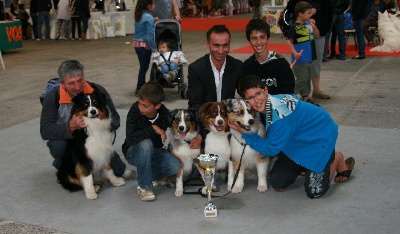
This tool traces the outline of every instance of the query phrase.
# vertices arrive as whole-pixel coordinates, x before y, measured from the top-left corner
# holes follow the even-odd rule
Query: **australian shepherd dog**
[[[98,184],[94,185],[94,175],[98,175],[102,178],[108,179],[111,184],[115,186],[123,186],[125,183],[124,179],[115,176],[110,164],[110,160],[114,153],[112,132],[111,131],[111,121],[110,112],[105,103],[105,97],[96,91],[91,94],[81,94],[72,99],[73,104],[71,110],[71,116],[76,115],[83,116],[87,128],[75,130],[73,133],[73,139],[69,140],[65,155],[57,174],[58,181],[64,188],[71,191],[84,190],[85,194],[88,199],[98,199],[97,191],[101,188]]]
[[[202,105],[199,111],[200,113],[200,118],[202,122],[206,127],[210,131],[206,134],[204,150],[204,153],[218,155],[218,160],[216,166],[212,169],[214,174],[222,179],[226,179],[228,164],[231,154],[231,149],[229,141],[230,132],[228,124],[227,109],[225,104],[221,102],[209,102]],[[200,172],[204,181],[204,169],[199,169]],[[204,195],[206,192],[206,187],[204,187],[202,191]],[[212,180],[212,187],[215,188],[214,184]]]
[[[230,142],[231,150],[231,161],[229,162],[228,179],[228,190],[234,193],[242,192],[244,184],[244,175],[245,170],[250,172],[257,168],[258,183],[257,190],[260,192],[266,192],[268,188],[267,183],[267,175],[270,159],[253,150],[250,146],[246,145],[239,132],[231,128],[230,131],[232,135]],[[227,107],[228,118],[230,122],[235,122],[248,133],[254,133],[264,138],[266,137],[265,129],[260,121],[258,113],[257,115],[243,99],[239,98],[235,98],[233,99],[229,99],[224,101]],[[238,176],[233,188],[231,188],[233,183],[234,177],[239,165],[242,156],[242,162]],[[246,175],[250,175],[253,173],[246,173]]]
[[[193,169],[194,161],[200,154],[200,148],[196,149],[190,149],[190,142],[199,134],[197,113],[193,110],[180,109],[176,109],[171,111],[169,116],[170,120],[170,127],[166,131],[167,139],[164,143],[164,146],[170,148],[172,154],[180,160],[182,167],[178,171],[176,178],[176,188],[175,195],[179,197],[183,195],[183,181],[187,179],[188,175],[190,175]]]

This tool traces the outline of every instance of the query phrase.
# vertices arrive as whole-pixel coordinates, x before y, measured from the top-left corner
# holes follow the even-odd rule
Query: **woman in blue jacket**
[[[142,0],[138,1],[135,9],[135,25],[135,32],[133,40],[133,46],[135,49],[140,65],[136,90],[134,95],[137,95],[138,90],[142,87],[145,82],[145,77],[150,64],[150,60],[152,52],[156,52],[156,48],[154,40],[154,23],[155,19],[153,17],[150,13],[155,7],[154,0]]]
[[[273,188],[278,191],[284,191],[289,185],[294,183],[298,175],[305,173],[305,181],[304,186],[308,197],[313,198],[317,198],[325,194],[329,188],[334,175],[336,171],[335,182],[344,182],[348,180],[352,171],[355,162],[354,158],[350,157],[345,161],[342,152],[335,152],[335,146],[338,135],[338,126],[325,110],[309,103],[302,101],[294,94],[290,94],[268,95],[268,92],[260,78],[256,76],[249,75],[243,78],[240,82],[240,89],[239,93],[254,110],[260,112],[262,119],[267,131],[267,138],[262,138],[255,134],[243,134],[242,137],[250,147],[266,156],[272,157],[278,155],[278,158],[273,167],[270,174],[270,181]],[[229,126],[242,133],[245,132],[235,123],[229,123]]]

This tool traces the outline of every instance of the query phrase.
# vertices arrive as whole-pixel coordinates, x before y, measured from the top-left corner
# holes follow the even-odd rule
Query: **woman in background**
[[[135,16],[134,14],[135,22],[134,26],[135,28],[135,32],[133,40],[133,46],[137,55],[140,65],[137,84],[135,94],[136,95],[145,82],[145,77],[150,64],[150,60],[152,52],[156,52],[156,47],[154,41],[154,23],[155,19],[150,12],[154,11],[155,5],[153,0],[142,0],[138,1],[135,9]]]

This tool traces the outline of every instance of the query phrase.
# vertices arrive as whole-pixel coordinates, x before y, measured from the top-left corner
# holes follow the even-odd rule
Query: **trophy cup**
[[[212,186],[212,182],[214,175],[212,168],[214,168],[218,160],[218,156],[213,154],[200,154],[197,158],[199,165],[204,169],[205,169],[204,175],[205,183],[207,189],[208,201],[204,209],[204,213],[205,217],[217,217],[217,206],[212,203],[211,198]]]

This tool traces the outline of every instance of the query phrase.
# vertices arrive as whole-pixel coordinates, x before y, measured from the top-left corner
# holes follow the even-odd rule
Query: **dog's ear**
[[[225,103],[221,102],[219,104],[221,111],[221,115],[227,117],[227,105]]]
[[[207,114],[208,114],[210,106],[212,105],[212,102],[208,102],[206,103],[205,103],[200,107],[199,112],[199,120],[203,121]]]
[[[79,103],[82,98],[84,95],[83,93],[79,93],[78,95],[71,99],[72,103],[75,104]]]
[[[178,110],[176,108],[175,110],[169,111],[168,115],[168,119],[171,124],[173,120],[174,119],[176,114]]]
[[[199,115],[198,111],[190,109],[187,110],[190,116],[190,118],[196,121],[198,121],[199,117]]]
[[[103,93],[99,92],[96,92],[96,93],[99,97],[99,101],[105,105],[106,103],[107,96]]]
[[[222,100],[221,103],[223,103],[226,107],[227,112],[231,112],[233,111],[232,109],[233,105],[231,104],[233,99],[225,99],[227,100]]]

